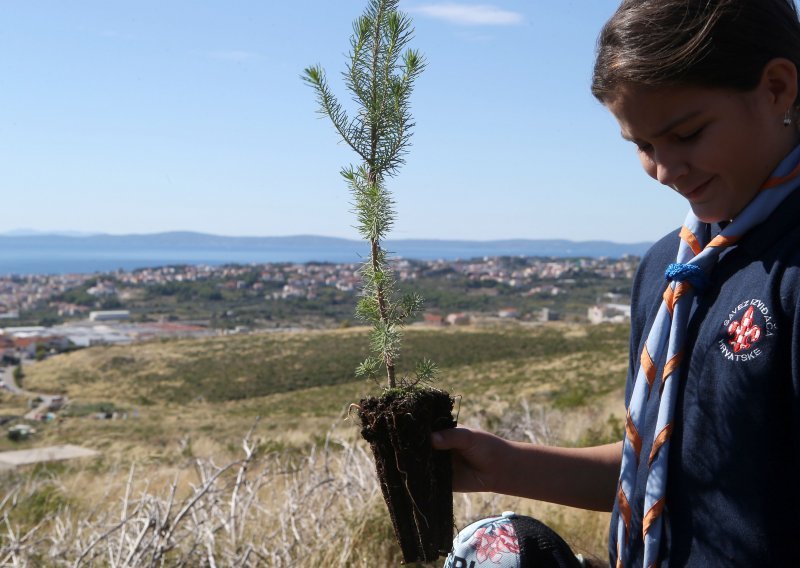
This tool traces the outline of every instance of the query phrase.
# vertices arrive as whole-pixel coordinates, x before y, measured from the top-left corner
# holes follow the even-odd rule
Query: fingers
[[[496,475],[495,453],[494,448],[497,437],[483,431],[460,427],[434,432],[431,436],[431,443],[435,450],[452,450],[453,478],[453,490],[461,492],[486,491],[491,491],[491,481]]]
[[[450,428],[431,433],[431,443],[433,448],[439,450],[449,450],[453,449],[460,450],[467,449],[473,445],[473,432],[470,428],[457,427],[455,428]]]

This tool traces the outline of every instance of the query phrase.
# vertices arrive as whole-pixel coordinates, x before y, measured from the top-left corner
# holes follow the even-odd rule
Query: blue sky
[[[130,2],[41,0],[32,2],[0,0],[0,126],[1,232],[22,228],[49,231],[69,230],[120,234],[186,230],[241,236],[313,234],[357,238],[346,186],[337,172],[356,158],[338,139],[329,123],[318,117],[313,92],[299,79],[304,66],[321,63],[342,100],[350,100],[337,77],[344,68],[352,22],[366,5],[364,0],[229,1],[141,0]],[[401,0],[401,8],[412,16],[417,33],[412,46],[423,52],[429,64],[417,84],[411,106],[417,125],[407,163],[389,186],[397,203],[397,221],[391,238],[477,239],[536,238],[606,239],[620,242],[651,241],[680,224],[688,208],[682,198],[649,179],[639,167],[632,144],[622,141],[615,121],[588,91],[597,31],[616,8],[616,0],[519,0],[473,1]]]

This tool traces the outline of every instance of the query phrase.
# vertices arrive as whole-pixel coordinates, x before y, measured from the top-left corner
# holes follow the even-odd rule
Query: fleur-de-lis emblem
[[[743,349],[750,349],[753,343],[757,342],[761,336],[761,328],[754,323],[754,307],[750,306],[740,321],[732,321],[728,327],[728,335],[732,338],[729,343],[736,354]]]
[[[476,552],[476,556],[480,564],[486,561],[497,564],[501,562],[504,554],[519,554],[519,544],[514,529],[513,525],[509,524],[497,524],[487,528],[483,527],[478,530],[473,537],[474,541],[472,545]]]

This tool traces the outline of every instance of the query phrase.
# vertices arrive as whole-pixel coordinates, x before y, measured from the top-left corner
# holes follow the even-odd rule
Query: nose
[[[664,185],[670,186],[674,186],[679,179],[688,172],[688,164],[682,155],[678,152],[663,150],[654,153],[653,158],[652,172],[650,175]]]

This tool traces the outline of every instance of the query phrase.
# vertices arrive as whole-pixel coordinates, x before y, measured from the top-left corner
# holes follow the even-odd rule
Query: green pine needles
[[[362,294],[356,309],[356,316],[372,325],[370,344],[372,354],[355,370],[358,376],[375,379],[385,370],[388,388],[432,381],[437,373],[436,365],[425,358],[416,365],[416,380],[396,376],[396,366],[400,351],[403,326],[422,310],[423,300],[417,293],[399,296],[386,251],[381,244],[395,221],[394,203],[385,184],[387,179],[396,175],[408,151],[413,125],[409,102],[415,81],[426,65],[418,50],[406,49],[414,33],[410,18],[397,10],[399,0],[370,0],[364,14],[354,22],[349,65],[342,75],[357,109],[350,116],[331,91],[323,69],[319,65],[305,68],[303,78],[316,92],[320,113],[330,119],[340,136],[360,157],[361,165],[345,167],[341,172],[351,191],[359,234],[370,243],[370,255],[361,268]]]

